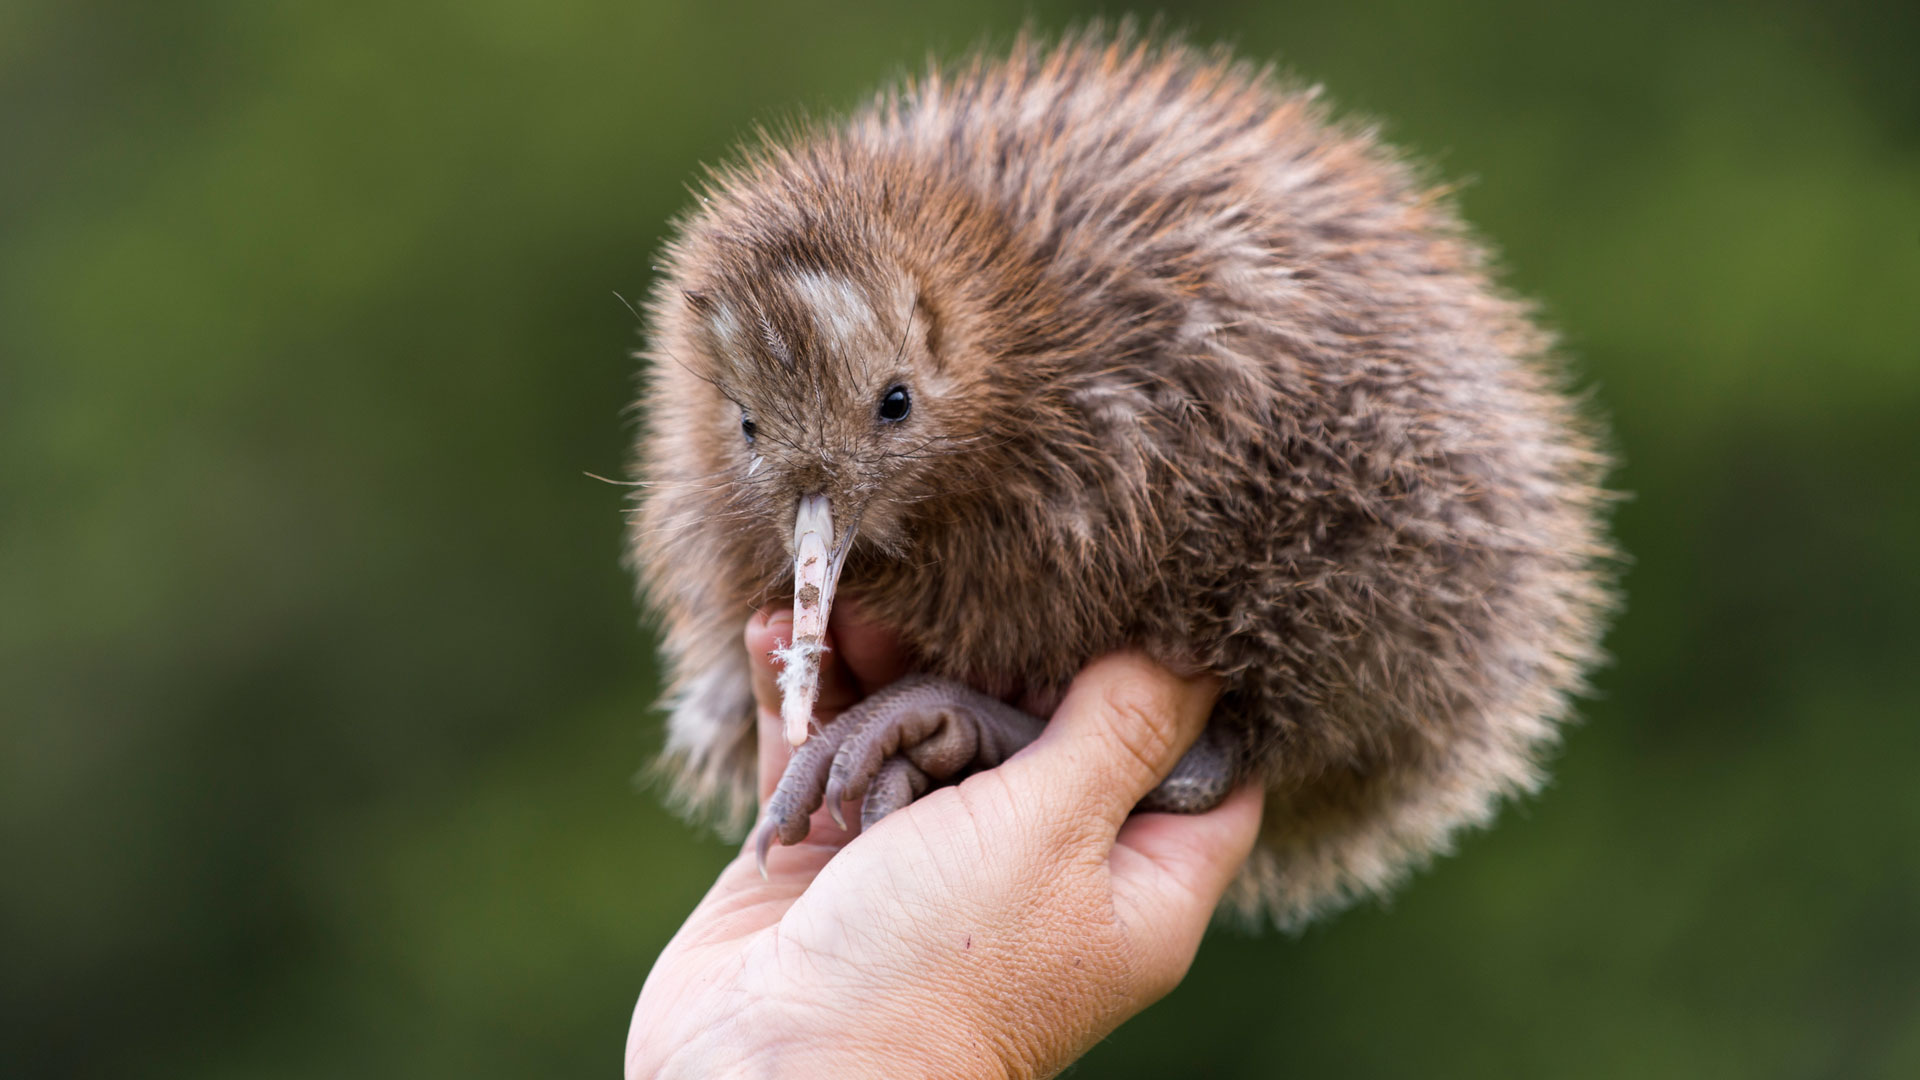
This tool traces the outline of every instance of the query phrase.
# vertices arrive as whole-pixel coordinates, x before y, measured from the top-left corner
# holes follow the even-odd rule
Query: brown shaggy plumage
[[[1602,451],[1529,307],[1493,282],[1486,249],[1464,230],[1449,198],[1366,130],[1334,121],[1315,95],[1232,58],[1122,30],[1087,30],[1050,47],[1023,34],[1006,56],[935,68],[844,119],[767,139],[716,171],[669,245],[647,309],[649,390],[632,560],[662,621],[673,687],[666,764],[688,804],[740,814],[748,806],[754,733],[741,622],[792,585],[793,506],[801,493],[827,491],[837,519],[859,523],[841,588],[904,637],[922,669],[998,695],[1056,695],[1089,659],[1126,645],[1225,680],[1212,724],[1232,737],[1268,790],[1263,839],[1230,899],[1288,926],[1390,886],[1509,796],[1540,784],[1539,760],[1593,663],[1610,601]],[[895,384],[912,387],[912,417],[876,425],[873,402]]]

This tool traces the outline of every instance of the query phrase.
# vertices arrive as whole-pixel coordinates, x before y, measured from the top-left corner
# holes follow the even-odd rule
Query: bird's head
[[[679,296],[687,354],[674,357],[703,383],[701,407],[683,420],[704,427],[720,447],[718,484],[725,485],[737,528],[777,534],[792,561],[794,636],[784,649],[783,727],[793,746],[804,742],[818,685],[820,653],[841,569],[854,545],[905,557],[917,509],[937,501],[961,468],[955,460],[982,438],[983,419],[965,393],[967,382],[942,355],[940,317],[911,274],[867,260],[861,265],[833,266],[810,260],[758,260],[738,273],[717,273],[684,283]]]

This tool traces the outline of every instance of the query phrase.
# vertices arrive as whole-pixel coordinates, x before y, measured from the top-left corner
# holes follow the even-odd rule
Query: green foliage
[[[1088,14],[1072,4],[470,4],[14,3],[0,6],[0,448],[0,993],[7,1075],[497,1077],[610,1074],[646,967],[729,852],[666,816],[631,780],[658,741],[649,650],[617,563],[624,492],[581,475],[621,473],[631,421],[633,320],[618,298],[646,290],[650,255],[693,173],[761,120],[843,105],[925,55]],[[1505,249],[1516,287],[1540,297],[1612,418],[1625,462],[1619,534],[1636,559],[1608,670],[1548,789],[1382,909],[1362,910],[1296,939],[1215,937],[1182,990],[1098,1049],[1080,1071],[1099,1076],[1912,1076],[1920,1073],[1920,691],[1914,684],[1920,319],[1920,9],[1909,4],[1403,3],[1204,4],[1189,26],[1290,66],[1458,178],[1469,216]]]

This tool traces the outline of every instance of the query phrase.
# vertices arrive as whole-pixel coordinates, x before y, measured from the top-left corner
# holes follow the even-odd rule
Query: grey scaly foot
[[[788,846],[806,837],[811,815],[825,801],[837,823],[841,824],[841,802],[862,799],[862,829],[925,793],[931,786],[969,771],[994,767],[1036,738],[1044,722],[954,681],[911,675],[879,691],[831,721],[795,753],[765,809],[753,840],[763,874],[766,854],[775,840]]]
[[[862,830],[920,797],[934,785],[967,772],[996,766],[1037,737],[1045,722],[956,682],[925,676],[910,676],[879,691],[830,722],[795,753],[765,809],[754,837],[756,857],[763,874],[771,844],[795,845],[808,835],[811,814],[825,802],[836,823],[845,828],[840,805],[847,800],[862,800]],[[1239,779],[1239,758],[1230,742],[1209,726],[1164,781],[1141,801],[1138,810],[1198,814],[1218,806]]]
[[[1230,740],[1220,734],[1214,726],[1209,725],[1191,748],[1185,753],[1162,783],[1142,799],[1135,810],[1191,814],[1205,813],[1222,802],[1240,779],[1240,757]]]

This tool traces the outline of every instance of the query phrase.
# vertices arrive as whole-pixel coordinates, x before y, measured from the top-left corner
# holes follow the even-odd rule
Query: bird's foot
[[[1230,740],[1222,735],[1214,725],[1209,724],[1160,785],[1148,793],[1136,807],[1136,811],[1153,811],[1183,814],[1198,814],[1211,810],[1224,800],[1241,778],[1241,756]]]
[[[911,675],[879,691],[825,725],[794,754],[764,810],[753,839],[761,872],[772,844],[794,845],[808,836],[811,815],[825,802],[836,823],[843,827],[842,802],[860,800],[862,831],[926,793],[934,785],[971,772],[996,766],[1036,738],[1045,722],[954,681]],[[1221,803],[1240,778],[1239,753],[1210,725],[1164,780],[1139,803],[1138,810],[1191,814],[1204,813]]]
[[[1044,721],[954,681],[911,675],[883,689],[836,717],[795,752],[766,807],[755,833],[755,852],[763,873],[771,843],[794,844],[807,837],[811,815],[825,801],[835,821],[843,827],[841,802],[860,800],[862,830],[924,794],[933,785],[971,771],[994,767],[1038,736]]]

